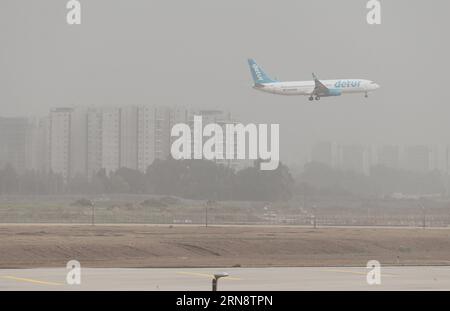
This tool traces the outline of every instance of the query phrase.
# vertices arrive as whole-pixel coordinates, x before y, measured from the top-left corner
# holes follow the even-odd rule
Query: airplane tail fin
[[[256,62],[254,59],[248,59],[248,62],[253,79],[254,83],[256,84],[260,84],[276,82],[276,81],[270,78],[264,71]]]

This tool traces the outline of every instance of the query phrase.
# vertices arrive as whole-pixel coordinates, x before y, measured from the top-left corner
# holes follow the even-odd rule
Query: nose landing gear
[[[366,91],[365,96],[365,98],[368,98],[368,93]]]

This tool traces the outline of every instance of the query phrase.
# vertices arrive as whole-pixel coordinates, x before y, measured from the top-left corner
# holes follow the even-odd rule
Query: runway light
[[[217,291],[217,284],[219,279],[221,278],[228,277],[229,275],[229,274],[225,272],[220,272],[222,273],[218,273],[214,274],[214,277],[212,281],[212,291]]]

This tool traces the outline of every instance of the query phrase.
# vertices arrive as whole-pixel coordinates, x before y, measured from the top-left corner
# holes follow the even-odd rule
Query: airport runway
[[[296,268],[247,268],[185,269],[181,268],[173,269],[122,269],[82,268],[81,273],[81,285],[66,285],[66,275],[69,270],[56,268],[50,269],[0,269],[0,291],[15,290],[118,290],[122,291],[133,290],[141,290],[156,291],[160,290],[175,291],[211,290],[211,275],[217,272],[228,272],[230,277],[219,280],[219,290],[285,290],[289,291],[320,290],[450,290],[450,266],[423,266],[421,267],[381,267],[381,285],[368,285],[366,280],[367,268],[363,267],[342,267],[310,268],[306,267]]]

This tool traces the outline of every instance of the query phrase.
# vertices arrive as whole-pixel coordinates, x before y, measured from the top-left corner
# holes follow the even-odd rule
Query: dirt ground
[[[223,226],[203,227],[191,226],[114,225],[0,225],[0,268],[64,267],[67,261],[76,259],[85,267],[228,267],[236,266],[247,267],[290,266],[339,266],[348,265],[365,266],[368,260],[379,260],[382,264],[405,265],[426,265],[443,264],[450,265],[450,229],[345,228],[322,228],[316,229],[297,227]]]

